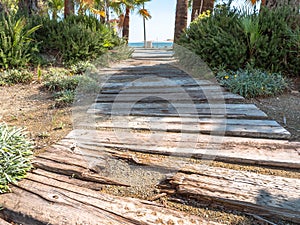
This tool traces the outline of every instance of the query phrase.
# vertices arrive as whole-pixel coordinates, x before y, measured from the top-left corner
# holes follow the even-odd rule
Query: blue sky
[[[161,41],[168,39],[172,39],[174,34],[175,16],[176,0],[153,0],[150,2],[145,4],[145,8],[149,10],[151,15],[152,15],[152,19],[146,21],[146,28],[147,40],[151,40],[156,41],[156,40]],[[137,15],[137,12],[132,12],[130,20],[130,27],[129,42],[136,42],[144,40],[143,31],[143,20],[141,16]]]
[[[158,41],[163,41],[167,39],[173,39],[174,33],[175,20],[176,0],[153,0],[150,2],[146,3],[145,8],[149,10],[151,15],[152,15],[152,19],[146,21],[146,28],[147,40]],[[132,12],[130,19],[130,27],[129,42],[141,42],[144,40],[143,33],[143,20],[141,16],[137,15],[137,12]],[[236,0],[233,5],[238,6],[242,5],[246,1],[242,0]]]

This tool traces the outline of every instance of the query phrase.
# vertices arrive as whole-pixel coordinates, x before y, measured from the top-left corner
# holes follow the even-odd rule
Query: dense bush
[[[32,27],[38,24],[42,24],[42,27],[36,32],[34,36],[37,41],[41,42],[40,49],[41,53],[52,53],[55,57],[55,58],[63,63],[70,64],[75,63],[79,61],[96,59],[108,50],[122,42],[114,33],[112,29],[95,18],[91,16],[79,16],[70,16],[61,21],[52,20],[47,17],[32,17]]]
[[[26,19],[22,17],[18,19],[18,16],[5,13],[0,14],[0,68],[16,68],[26,66],[30,61],[33,57],[34,53],[38,51],[37,47],[37,43],[32,39],[33,33],[41,27],[38,25],[31,27],[28,25]]]
[[[236,70],[246,63],[246,57],[247,47],[245,44],[246,40],[246,36],[243,32],[242,26],[238,12],[229,10],[229,6],[222,6],[215,9],[214,13],[209,16],[200,15],[198,19],[190,24],[190,26],[182,36],[178,45],[182,45],[193,51],[201,57],[204,61],[208,63],[211,68],[215,68],[224,65],[229,69]]]
[[[19,83],[30,83],[33,79],[33,74],[31,71],[24,69],[9,69],[2,72],[0,72],[0,86],[5,85],[11,85]]]
[[[68,70],[64,69],[51,69],[48,73],[44,79],[44,87],[48,90],[52,92],[56,92],[68,90],[74,90],[76,89],[78,85],[80,80],[80,76],[78,75],[74,75],[70,74]]]
[[[54,107],[59,108],[61,108],[69,106],[74,102],[75,96],[75,92],[71,90],[63,90],[65,91],[61,91],[54,94],[55,103]]]
[[[254,55],[256,67],[275,72],[282,72],[287,74],[300,76],[300,31],[299,33],[300,25],[297,20],[300,16],[295,14],[290,8],[280,8],[271,10],[264,8],[258,15],[260,34],[255,47],[255,51]],[[296,23],[299,24],[295,27]]]
[[[32,150],[32,146],[31,142],[29,142],[24,134],[23,130],[13,127],[9,127],[5,124],[1,123],[0,126],[0,194],[9,191],[8,183],[15,183],[26,175],[26,172],[30,170],[32,167],[30,160],[33,153]]]
[[[91,77],[84,75],[74,75],[69,71],[65,69],[53,69],[48,72],[44,79],[44,87],[48,90],[52,92],[57,92],[64,91],[68,90],[75,91],[79,84],[83,86],[85,86],[91,91],[96,90],[94,89],[98,87],[97,81],[91,78]]]
[[[74,66],[74,70],[60,69],[57,68],[49,70],[44,79],[44,88],[53,93],[53,95],[55,102],[55,107],[63,107],[71,105],[73,103],[75,95],[77,88],[80,88],[80,91],[85,91],[83,92],[89,93],[94,92],[100,88],[96,80],[90,76],[83,74],[73,74],[73,72],[78,72],[82,73],[84,69],[83,65],[87,66],[89,64],[78,64],[79,67]]]
[[[288,86],[286,79],[284,79],[282,75],[278,73],[270,73],[264,72],[260,70],[254,69],[247,69],[243,70],[241,69],[235,72],[233,71],[225,72],[227,71],[218,72],[216,76],[221,85],[225,86],[227,88],[233,93],[239,94],[247,98],[262,96],[272,96],[283,92]]]
[[[299,15],[293,13],[291,9],[287,8],[279,8],[271,10],[263,8],[260,13],[249,14],[238,11],[227,6],[217,6],[213,14],[206,16],[201,15],[195,22],[193,22],[180,39],[179,44],[193,51],[197,54],[212,68],[217,68],[221,67],[225,69],[236,70],[250,66],[272,72],[279,72],[290,75],[300,75],[300,50],[299,25],[296,21]]]

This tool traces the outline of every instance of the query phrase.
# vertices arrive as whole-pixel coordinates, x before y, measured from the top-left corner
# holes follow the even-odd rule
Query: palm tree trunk
[[[188,12],[188,0],[177,0],[176,10],[175,27],[174,40],[175,42],[178,41],[179,38],[182,33],[187,26]]]
[[[202,6],[200,10],[200,14],[208,10],[210,10],[212,13],[214,6],[214,0],[202,0]]]
[[[199,16],[200,12],[201,4],[202,0],[193,0],[192,8],[191,21],[191,22],[197,18]]]
[[[109,1],[107,0],[105,0],[105,8],[106,18],[106,22],[107,22],[110,20],[110,16],[109,12],[110,14]]]
[[[74,14],[74,4],[73,0],[65,0],[64,3],[64,15],[65,19],[68,15]]]
[[[129,28],[130,12],[130,8],[128,7],[126,7],[126,10],[123,24],[122,37],[126,39],[128,42],[129,38]]]

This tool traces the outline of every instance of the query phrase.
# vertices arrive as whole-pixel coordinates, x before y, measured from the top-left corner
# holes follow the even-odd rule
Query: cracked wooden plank
[[[189,167],[171,177],[169,181],[170,186],[175,190],[175,194],[189,198],[193,198],[200,201],[213,202],[226,207],[263,216],[284,219],[298,223],[300,222],[300,179],[295,179],[269,175],[265,175],[244,171],[239,171],[228,169],[203,166],[189,166]]]
[[[185,157],[189,157],[235,163],[242,163],[291,168],[300,168],[300,155],[298,151],[300,148],[300,142],[291,142],[280,140],[257,139],[249,138],[221,137],[207,135],[171,133],[161,132],[140,133],[123,131],[95,130],[78,129],[72,131],[65,139],[61,141],[61,144],[65,143],[68,145],[73,142],[77,143],[78,147],[95,149],[95,151],[100,151],[105,148],[127,150],[156,154],[180,156]]]
[[[37,174],[31,174],[17,186],[12,187],[12,193],[2,195],[0,201],[4,208],[0,213],[3,218],[13,218],[14,222],[26,225],[47,224],[59,225],[64,224],[87,224],[91,225],[96,224],[110,225],[115,224],[126,225],[141,224],[146,225],[169,224],[213,224],[217,225],[218,223],[208,221],[196,216],[189,215],[185,213],[172,210],[152,202],[129,198],[119,197],[101,193],[83,187],[79,187],[63,181],[67,178],[56,179]]]

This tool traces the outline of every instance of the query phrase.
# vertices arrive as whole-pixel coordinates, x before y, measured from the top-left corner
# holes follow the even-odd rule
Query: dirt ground
[[[0,122],[6,122],[7,124],[26,128],[30,139],[32,140],[35,146],[35,151],[37,154],[42,151],[48,146],[56,142],[61,139],[71,131],[73,127],[72,122],[72,111],[71,107],[67,108],[59,109],[54,108],[54,102],[50,93],[41,90],[41,83],[34,82],[26,85],[17,85],[9,87],[0,87]],[[293,88],[290,92],[276,97],[252,99],[247,101],[255,103],[260,108],[268,114],[270,118],[274,119],[290,131],[292,135],[291,141],[300,141],[300,95],[297,88]],[[214,209],[207,209],[206,206],[192,207],[189,208],[184,205],[174,203],[160,199],[159,201],[167,206],[207,217],[211,217],[218,221],[221,216],[223,221],[227,221],[226,224],[268,224],[263,222],[259,223],[259,220],[254,220],[251,217],[239,214],[241,213],[228,211],[224,212],[215,211]],[[112,194],[129,196],[126,190],[123,194],[121,190],[104,189],[104,191]],[[130,196],[144,198],[141,194],[133,192]],[[283,176],[291,176],[287,171],[277,172]],[[216,162],[216,166],[227,167],[228,165]],[[255,167],[245,169],[256,171]],[[274,174],[274,171],[269,172]],[[296,173],[298,178],[299,173]]]
[[[40,90],[41,84],[33,82],[33,83],[26,85],[18,85],[7,87],[0,87],[0,122],[4,122],[10,125],[21,127],[25,129],[29,138],[33,141],[35,148],[35,152],[37,153],[53,143],[54,143],[61,139],[71,131],[72,129],[71,108],[66,108],[60,109],[54,108],[54,103],[51,94]]]
[[[249,101],[255,104],[262,110],[271,118],[275,120],[288,130],[292,135],[290,139],[292,141],[300,141],[300,96],[299,91],[293,90],[293,92],[287,93],[276,97],[262,98],[256,98]]]

